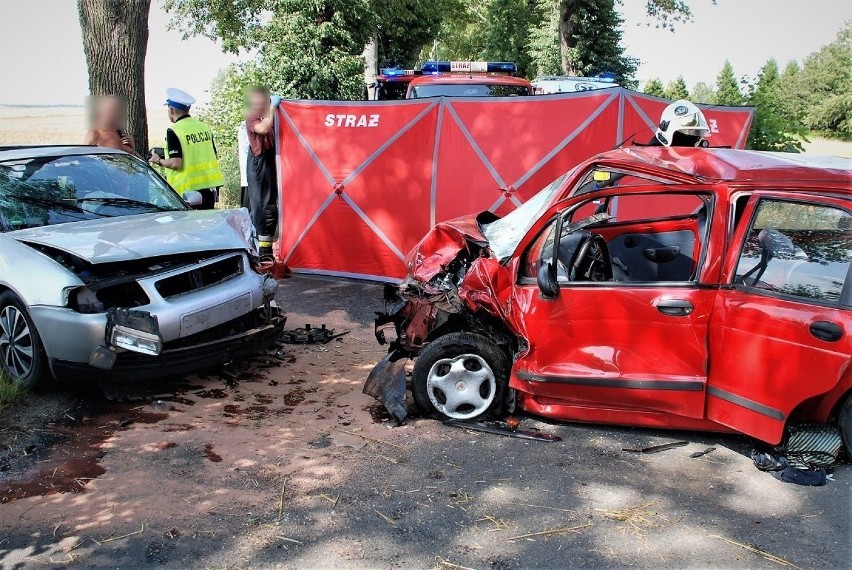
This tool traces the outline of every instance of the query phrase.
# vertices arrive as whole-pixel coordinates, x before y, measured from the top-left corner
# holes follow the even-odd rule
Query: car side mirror
[[[551,262],[543,262],[539,268],[537,278],[537,283],[543,298],[548,299],[555,299],[559,293],[559,288],[555,268]]]
[[[191,207],[196,207],[202,205],[203,201],[203,197],[201,193],[196,191],[188,191],[183,194],[184,199]]]

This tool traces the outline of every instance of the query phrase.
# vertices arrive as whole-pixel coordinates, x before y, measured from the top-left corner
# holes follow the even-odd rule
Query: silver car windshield
[[[170,187],[141,160],[125,154],[86,154],[18,159],[0,163],[0,232],[93,219],[164,211],[187,210],[187,206]]]
[[[502,218],[484,227],[484,234],[494,255],[502,262],[511,257],[521,240],[534,223],[542,214],[566,180],[574,174],[575,168],[555,180],[514,211]]]

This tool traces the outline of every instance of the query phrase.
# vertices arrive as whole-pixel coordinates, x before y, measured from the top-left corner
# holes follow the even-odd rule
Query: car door
[[[849,199],[816,197],[805,194],[757,192],[750,198],[725,263],[722,287],[711,319],[710,348],[711,368],[707,391],[707,418],[770,443],[778,443],[782,438],[784,428],[794,409],[807,399],[826,393],[835,386],[850,365],[850,336],[852,325],[850,310],[850,257],[852,253],[852,219]]]
[[[545,299],[532,276],[552,247],[555,220],[540,235],[521,259],[514,304],[523,310],[529,351],[518,359],[514,369],[517,386],[541,405],[560,405],[573,407],[571,419],[682,427],[695,424],[672,422],[671,415],[702,420],[707,372],[707,326],[717,290],[702,284],[697,275],[711,282],[718,277],[718,265],[711,260],[715,253],[704,218],[694,204],[704,204],[713,211],[713,195],[705,189],[675,196],[695,198],[686,210],[665,212],[658,219],[619,216],[609,222],[586,228],[591,234],[604,236],[609,243],[622,243],[624,235],[636,236],[637,243],[652,243],[654,235],[668,235],[673,227],[690,232],[701,231],[700,240],[694,249],[702,256],[676,280],[649,278],[631,281],[578,282],[559,277],[559,293],[554,299]],[[574,221],[604,204],[617,204],[618,194],[611,190],[606,197],[596,197],[593,203],[579,204],[568,219]],[[669,195],[672,191],[656,187],[642,191],[648,201]],[[715,277],[697,268],[716,267]],[[721,213],[716,221],[721,230],[724,223]],[[566,242],[561,238],[560,259]],[[657,250],[648,247],[651,258]],[[661,266],[673,261],[660,259]],[[646,271],[642,275],[658,273]]]

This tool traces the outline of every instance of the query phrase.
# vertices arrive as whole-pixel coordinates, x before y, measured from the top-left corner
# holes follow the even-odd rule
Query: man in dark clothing
[[[249,209],[252,221],[257,229],[261,255],[272,254],[272,245],[277,227],[278,210],[277,205],[277,177],[275,155],[274,126],[274,115],[281,98],[276,96],[271,97],[268,89],[261,87],[255,87],[248,94],[249,103],[246,126],[250,151],[247,158],[247,189]]]

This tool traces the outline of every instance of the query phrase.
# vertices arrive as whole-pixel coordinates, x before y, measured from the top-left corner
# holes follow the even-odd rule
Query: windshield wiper
[[[64,202],[60,200],[53,200],[26,195],[14,195],[13,198],[18,200],[48,207],[57,207],[75,212],[88,214],[92,213],[78,206]]]
[[[147,208],[151,208],[157,211],[172,211],[172,209],[155,204],[143,201],[126,198],[110,197],[87,197],[77,199],[77,202],[97,202],[110,205],[117,205],[138,206]]]

